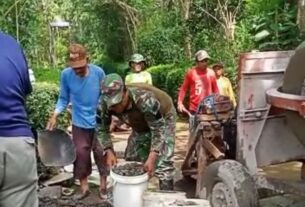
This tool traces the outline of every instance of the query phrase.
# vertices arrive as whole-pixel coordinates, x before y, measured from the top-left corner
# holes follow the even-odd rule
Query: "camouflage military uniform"
[[[114,114],[123,122],[131,126],[132,132],[128,140],[128,144],[125,153],[125,159],[131,161],[140,161],[144,163],[147,159],[150,151],[155,151],[159,153],[158,162],[157,160],[155,175],[161,180],[172,180],[174,175],[175,168],[174,167],[173,159],[175,139],[176,112],[171,99],[167,94],[151,86],[144,84],[131,84],[127,89],[131,102],[129,108],[120,114]],[[102,136],[102,144],[107,148],[112,148],[112,144],[109,133],[109,126],[111,114],[107,109],[105,102],[102,106],[102,124],[101,128]],[[161,92],[161,96],[155,94]]]

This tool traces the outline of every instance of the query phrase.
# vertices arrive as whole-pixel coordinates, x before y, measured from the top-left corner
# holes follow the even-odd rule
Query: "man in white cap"
[[[189,69],[186,74],[182,85],[180,88],[178,98],[178,110],[181,112],[185,112],[193,114],[196,112],[197,108],[200,103],[205,97],[215,93],[219,93],[216,77],[214,71],[208,67],[208,60],[211,58],[205,50],[199,50],[195,55],[196,66]],[[184,99],[185,95],[188,90],[190,90],[190,96],[189,109],[187,110],[183,104]]]

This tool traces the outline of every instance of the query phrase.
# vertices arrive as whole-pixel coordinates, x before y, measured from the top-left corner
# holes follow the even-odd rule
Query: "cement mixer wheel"
[[[208,199],[212,207],[258,207],[258,198],[257,191],[255,187],[255,183],[247,170],[243,165],[236,161],[232,160],[219,160],[221,161],[216,161],[209,165],[204,175],[201,185],[201,190],[199,194],[199,198]]]

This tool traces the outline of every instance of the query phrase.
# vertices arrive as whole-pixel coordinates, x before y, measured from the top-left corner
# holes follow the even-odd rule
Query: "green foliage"
[[[276,9],[284,4],[285,4],[286,0],[245,0],[245,4],[244,15],[247,16],[251,16],[259,14],[261,14],[263,15],[271,11],[276,10]]]
[[[30,96],[27,97],[26,102],[28,116],[31,124],[37,129],[44,129],[46,126],[48,119],[53,111],[54,111],[55,105],[58,97],[59,91],[58,86],[54,84],[39,82],[37,82],[33,87],[33,91]],[[60,115],[57,124],[58,127],[64,129],[66,128],[68,124],[68,120],[66,115],[64,112],[63,115]]]
[[[145,36],[141,36],[139,42],[139,49],[140,53],[144,53],[147,57],[148,60],[151,65],[160,64],[164,64],[177,63],[185,58],[184,55],[183,48],[177,43],[175,38],[174,35],[175,35],[177,31],[173,29],[164,29],[164,28],[145,34]]]
[[[57,84],[60,82],[60,78],[61,70],[54,68],[35,68],[33,69],[34,75],[35,77],[37,82],[47,82]]]
[[[163,65],[154,66],[149,68],[147,71],[151,73],[153,81],[153,85],[166,92],[171,96],[174,102],[175,103],[176,103],[178,94],[178,90],[182,83],[185,75],[186,70],[191,66],[186,62],[186,63],[178,65],[177,64]]]
[[[172,70],[174,69],[175,65],[171,64],[172,65],[159,65],[151,67],[146,70],[150,73],[151,73],[152,77],[153,85],[156,86],[162,90],[165,90],[166,92],[167,87],[166,82],[167,78],[167,74]]]
[[[167,13],[157,12],[153,13],[151,18],[147,19],[147,20],[144,24],[140,26],[138,33],[138,51],[146,56],[149,64],[151,65],[166,64],[178,63],[185,60],[183,45],[183,37],[184,33],[183,28],[179,22],[179,15],[174,11]]]
[[[98,65],[101,67],[102,67],[106,74],[114,73],[118,73],[124,79],[127,74],[129,67],[127,62],[116,62],[112,60],[109,58],[105,57],[101,57],[100,59],[94,62],[94,64]]]
[[[185,76],[186,70],[187,72],[187,67],[182,67],[180,66],[175,69],[171,70],[167,75],[166,82],[166,90],[168,93],[172,98],[174,103],[176,104],[177,102],[178,95],[179,89],[183,82]]]
[[[300,44],[301,40],[300,32],[296,23],[296,19],[297,9],[296,5],[284,4],[283,6],[279,5],[273,10],[264,14],[260,13],[253,18],[252,21],[253,23],[251,32],[254,34],[254,39],[260,50],[288,50],[295,47]]]
[[[69,33],[67,29],[56,29],[50,30],[49,23],[58,15],[64,17],[68,13],[67,11],[73,8],[70,1],[60,0],[52,1],[24,0],[20,1],[16,0],[7,0],[0,4],[0,26],[1,30],[10,34],[15,37],[21,44],[25,50],[26,55],[29,60],[29,64],[32,68],[48,66],[52,63],[51,58],[53,54],[57,56],[56,65],[61,66],[65,65],[66,51],[69,39]],[[54,51],[52,50],[53,46],[51,35],[54,37]]]
[[[61,69],[65,67],[67,55],[67,47],[70,42],[77,42],[85,45],[89,53],[90,61],[102,67],[106,73],[118,72],[124,78],[128,70],[127,62],[130,55],[135,52],[143,54],[148,61],[148,65],[159,65],[149,68],[153,78],[154,84],[167,91],[175,98],[178,86],[186,69],[191,65],[189,57],[184,54],[193,53],[200,49],[206,49],[212,58],[210,64],[220,61],[224,63],[226,72],[234,85],[236,78],[239,53],[249,52],[253,49],[266,50],[287,50],[294,49],[302,39],[296,24],[297,10],[297,0],[243,0],[240,6],[238,0],[221,0],[217,1],[205,0],[191,1],[190,9],[186,12],[187,7],[182,4],[188,1],[119,0],[115,1],[57,0],[52,1],[46,0],[28,0],[24,1],[6,0],[0,4],[0,29],[18,38],[25,51],[30,66],[34,71],[37,81],[46,81],[58,84]],[[226,37],[224,28],[225,22],[222,11],[234,11],[238,6],[234,27],[234,38],[231,42]],[[49,24],[57,15],[70,22],[71,28],[54,28],[50,30]],[[222,8],[218,3],[228,3],[226,9]],[[189,46],[186,37],[190,37]]]

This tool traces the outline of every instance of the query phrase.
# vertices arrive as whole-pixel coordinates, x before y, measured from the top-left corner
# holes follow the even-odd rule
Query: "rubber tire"
[[[258,193],[253,179],[246,168],[240,163],[234,160],[219,160],[221,161],[216,161],[209,165],[204,175],[203,180],[201,184],[202,188],[200,189],[206,188],[206,194],[201,193],[198,197],[205,199],[207,198],[209,200],[212,207],[220,207],[212,203],[212,192],[215,184],[220,183],[225,184],[229,190],[228,194],[235,200],[226,207],[258,207]]]

